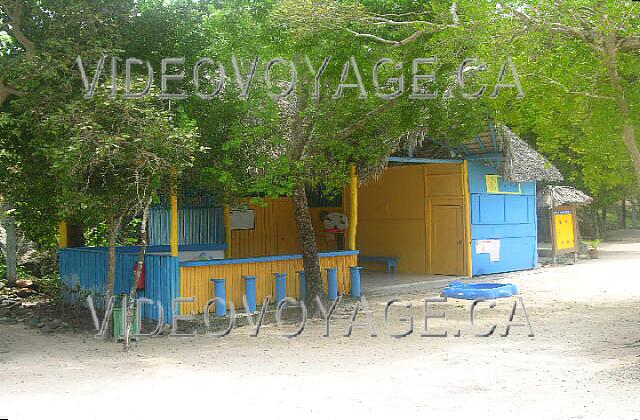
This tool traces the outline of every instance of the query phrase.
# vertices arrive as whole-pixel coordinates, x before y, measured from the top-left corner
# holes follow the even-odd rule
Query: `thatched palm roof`
[[[577,206],[590,204],[593,200],[592,198],[583,192],[575,188],[568,186],[553,186],[549,185],[537,192],[537,206],[540,208],[549,208],[564,205],[577,205]]]
[[[503,148],[504,160],[501,166],[505,180],[512,182],[540,181],[555,182],[561,181],[564,179],[561,173],[545,158],[532,148],[523,140],[513,133],[510,129],[505,126],[500,126],[499,130],[505,139]]]
[[[506,126],[489,124],[487,132],[480,133],[473,139],[464,141],[458,144],[453,144],[432,139],[424,132],[407,136],[404,142],[408,145],[405,152],[411,157],[434,159],[472,159],[490,162],[496,165],[506,181],[513,182],[541,181],[556,182],[563,180],[563,176],[552,164]]]

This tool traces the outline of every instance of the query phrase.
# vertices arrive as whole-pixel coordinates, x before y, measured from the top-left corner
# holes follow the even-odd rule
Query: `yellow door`
[[[575,247],[575,236],[573,214],[569,212],[566,213],[556,214],[555,217],[556,244],[556,248],[559,250],[571,249]]]
[[[464,236],[463,213],[462,206],[437,205],[432,207],[431,216],[431,270],[433,274],[464,275]]]

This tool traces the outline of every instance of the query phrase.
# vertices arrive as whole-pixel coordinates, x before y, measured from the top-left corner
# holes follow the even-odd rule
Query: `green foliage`
[[[12,29],[2,33],[0,43],[0,80],[23,94],[11,96],[4,103],[0,103],[0,194],[16,208],[15,218],[27,237],[46,249],[56,249],[56,230],[61,208],[59,184],[52,170],[49,152],[64,139],[65,132],[60,134],[61,138],[52,137],[41,129],[46,120],[71,100],[82,97],[81,85],[73,60],[80,54],[86,59],[95,59],[100,53],[114,51],[121,42],[121,30],[136,2],[130,1],[60,1],[54,0],[42,1],[26,0],[2,3],[0,7],[0,25],[11,20],[10,13],[15,13],[14,9],[6,9],[13,4],[22,6],[18,24],[20,31],[29,42],[25,48]]]
[[[296,184],[327,185],[329,194],[339,191],[348,180],[350,163],[356,163],[363,174],[379,169],[384,160],[399,143],[400,136],[423,122],[428,104],[408,101],[406,96],[390,102],[377,98],[372,80],[373,67],[380,57],[394,57],[403,60],[399,51],[390,51],[384,46],[354,40],[343,28],[352,20],[360,18],[366,12],[362,6],[349,3],[298,1],[267,2],[257,5],[250,1],[236,1],[223,5],[211,15],[208,24],[212,37],[218,40],[212,52],[229,68],[232,53],[238,57],[245,73],[254,56],[259,55],[257,75],[247,101],[239,100],[237,88],[232,77],[224,97],[208,104],[196,103],[191,109],[198,109],[197,121],[212,152],[210,162],[203,170],[225,186],[226,196],[290,196]],[[296,94],[277,101],[269,97],[268,92],[283,92],[290,84],[290,65],[278,65],[273,68],[274,87],[267,86],[263,77],[268,59],[281,57],[295,64],[297,72]],[[345,64],[353,57],[356,61],[368,96],[362,99],[358,89],[347,88],[341,98],[333,99]],[[307,67],[305,59],[317,70],[326,57],[332,57],[320,81],[320,99],[313,99],[313,75]],[[352,67],[346,83],[356,83]],[[402,71],[407,79],[410,69],[405,66]],[[392,75],[390,71],[380,75],[387,78]],[[209,136],[207,127],[215,127]],[[209,112],[198,111],[208,108]]]
[[[598,31],[616,32],[618,37],[638,35],[640,5],[629,2],[605,1],[595,4],[589,1],[573,0],[565,2],[537,1],[523,7],[517,2],[502,2],[502,6],[517,8],[531,16],[544,17],[547,25],[527,24],[517,19],[505,23],[499,30],[493,33],[496,45],[512,55],[518,67],[526,93],[526,99],[505,106],[498,100],[496,110],[499,118],[512,126],[558,167],[565,176],[567,183],[584,190],[594,197],[596,206],[605,207],[627,196],[638,195],[638,185],[629,152],[623,141],[623,115],[618,108],[603,59],[603,53],[584,41],[550,29],[550,23],[581,29],[594,34]],[[640,57],[637,53],[621,50],[618,57],[618,70],[622,78],[624,93],[631,109],[637,109],[640,97],[640,86],[637,82],[637,76],[640,72]],[[632,112],[633,124],[638,127],[638,112]]]
[[[43,130],[53,138],[64,138],[63,133],[68,137],[57,144],[53,144],[45,151],[51,163],[51,170],[58,180],[61,188],[61,198],[65,208],[63,216],[78,215],[85,221],[93,221],[92,225],[109,218],[125,214],[133,216],[143,207],[145,202],[164,185],[168,185],[173,171],[179,171],[191,164],[193,151],[196,147],[197,132],[191,123],[179,128],[171,121],[171,114],[154,103],[151,96],[141,100],[109,99],[102,93],[89,100],[83,98],[71,102],[47,119]]]
[[[19,265],[18,266],[18,278],[23,278],[33,275],[27,271],[23,266]],[[6,265],[3,260],[1,264],[0,262],[0,280],[5,280],[6,278],[6,269],[7,269]]]
[[[140,201],[169,183],[170,170],[180,171],[190,165],[197,142],[197,128],[180,110],[169,112],[166,105],[149,99],[135,101],[107,99],[108,86],[101,86],[98,95],[91,100],[85,99],[75,61],[76,56],[81,55],[89,72],[101,54],[121,55],[125,47],[134,52],[131,40],[140,39],[135,33],[137,7],[148,8],[153,2],[115,1],[34,2],[25,1],[20,22],[22,31],[33,45],[33,52],[24,46],[13,32],[7,33],[13,42],[3,42],[0,57],[0,74],[6,74],[7,82],[25,94],[13,97],[0,106],[0,160],[0,184],[2,195],[16,207],[16,218],[28,237],[49,248],[54,248],[57,221],[66,218],[82,222],[88,227],[104,225],[105,219],[140,206]],[[0,19],[8,20],[13,10],[0,8]],[[99,237],[93,237],[92,242],[104,242]]]
[[[456,1],[457,24],[452,13],[452,1],[255,0],[197,1],[186,0],[46,1],[25,0],[20,28],[33,47],[23,45],[13,31],[0,32],[0,72],[7,84],[22,92],[0,105],[0,192],[16,207],[15,217],[29,238],[54,249],[57,220],[65,216],[87,223],[90,244],[104,244],[105,222],[110,214],[121,213],[135,201],[167,187],[172,167],[182,173],[181,187],[234,197],[290,195],[296,183],[323,184],[334,194],[348,181],[349,165],[355,162],[363,175],[378,173],[388,153],[404,146],[400,138],[419,127],[431,138],[455,143],[470,138],[485,127],[487,118],[509,125],[554,162],[572,184],[596,197],[596,206],[604,207],[625,196],[637,195],[638,188],[628,152],[621,138],[623,119],[616,105],[601,53],[583,41],[518,18],[516,11],[552,23],[625,36],[639,35],[640,5],[630,1]],[[96,98],[85,100],[74,59],[80,54],[90,70],[102,54],[148,59],[157,70],[163,57],[185,57],[186,75],[200,57],[208,56],[223,63],[227,71],[225,92],[210,102],[194,96],[182,102],[133,101],[107,98],[108,70],[104,75]],[[636,50],[620,51],[618,68],[634,125],[638,127],[640,57]],[[376,97],[372,77],[374,63],[383,56],[403,65],[401,71],[385,65],[379,79],[404,76],[406,93],[391,103]],[[424,83],[424,89],[439,94],[435,100],[408,100],[414,58],[438,57],[435,66],[423,66],[422,73],[435,72],[436,82]],[[507,58],[512,56],[527,96],[518,100],[514,89],[504,89],[496,100],[488,97]],[[291,77],[288,66],[274,65],[272,89],[263,81],[267,60],[278,57],[294,61],[298,75],[295,96],[276,102],[267,93],[282,91]],[[357,89],[347,89],[342,98],[332,99],[345,64],[353,56],[357,62],[368,96],[362,100]],[[463,59],[475,57],[488,66],[466,74],[467,93],[486,85],[487,91],[480,100],[463,100],[454,75]],[[254,56],[261,57],[249,100],[241,100],[230,60],[237,56],[244,77]],[[316,70],[327,55],[332,58],[320,82],[320,100],[312,99],[313,77],[303,58],[308,57]],[[194,91],[192,82],[172,83],[172,90]],[[9,11],[0,7],[0,27],[10,21]],[[210,71],[209,90],[218,80],[216,71]],[[389,93],[395,87],[383,82],[381,89]],[[133,234],[123,233],[123,243]],[[292,138],[304,139],[302,147]],[[347,82],[355,83],[352,71]]]

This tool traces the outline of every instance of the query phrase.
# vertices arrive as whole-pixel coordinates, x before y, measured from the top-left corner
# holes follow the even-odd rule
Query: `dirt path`
[[[640,419],[640,346],[629,345],[640,338],[640,243],[634,238],[605,245],[600,260],[516,275],[512,280],[520,288],[536,337],[528,337],[526,328],[513,328],[509,337],[502,337],[511,302],[500,302],[495,309],[482,308],[477,315],[482,327],[498,323],[497,333],[490,337],[474,337],[469,322],[469,303],[460,302],[432,305],[433,312],[446,310],[448,320],[429,320],[434,332],[449,330],[449,338],[420,338],[424,323],[421,304],[426,295],[408,295],[401,298],[415,306],[410,310],[393,309],[390,328],[398,331],[407,325],[396,319],[410,313],[415,316],[415,333],[404,339],[390,338],[383,322],[384,302],[379,298],[371,301],[379,337],[368,337],[368,329],[356,329],[351,337],[342,337],[349,323],[344,310],[331,327],[331,338],[322,338],[323,325],[316,322],[308,326],[301,337],[291,340],[280,337],[277,327],[266,326],[257,338],[248,338],[248,327],[238,328],[223,340],[204,337],[147,339],[129,354],[122,354],[119,345],[104,343],[91,337],[71,334],[46,335],[22,326],[0,326],[0,418],[6,415],[11,419],[60,418],[133,418],[133,414],[142,414],[145,418],[227,414],[241,418],[254,414],[264,418],[285,418],[295,414],[325,418],[373,414],[425,414],[432,418],[473,418],[564,419]],[[461,337],[451,336],[460,328]],[[520,309],[516,320],[523,320]]]

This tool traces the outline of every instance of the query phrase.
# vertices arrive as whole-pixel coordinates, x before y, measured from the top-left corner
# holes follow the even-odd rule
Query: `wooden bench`
[[[392,272],[397,272],[398,258],[389,256],[369,256],[359,255],[358,259],[360,264],[364,262],[386,264],[387,268],[387,272],[391,273]]]

